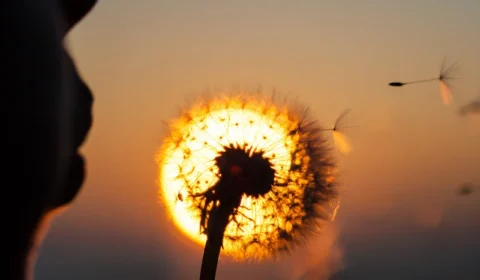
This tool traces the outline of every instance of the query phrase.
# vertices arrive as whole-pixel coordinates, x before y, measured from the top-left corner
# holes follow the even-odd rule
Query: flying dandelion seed
[[[476,115],[480,115],[480,97],[477,97],[479,98],[473,100],[466,104],[460,107],[459,111],[458,112],[460,116],[465,116],[472,115],[470,116]]]
[[[341,130],[347,127],[345,127],[341,125],[343,120],[344,120],[346,115],[351,111],[351,109],[347,109],[338,117],[332,129],[324,129],[324,131],[332,131],[332,135],[335,147],[342,153],[347,154],[349,154],[352,150],[350,142],[345,135]]]
[[[322,137],[322,130],[314,121],[310,120],[306,110],[299,110],[299,106],[277,105],[274,100],[256,96],[242,95],[238,97],[222,97],[198,103],[170,124],[171,135],[167,138],[157,158],[160,170],[161,195],[175,223],[188,237],[205,246],[201,275],[201,279],[210,279],[215,273],[220,250],[237,260],[255,259],[259,260],[273,256],[281,252],[288,252],[306,238],[308,234],[320,230],[323,223],[333,219],[336,212],[338,199],[335,186],[335,166],[325,141]]]
[[[473,193],[474,190],[476,186],[472,183],[474,182],[470,182],[468,183],[464,183],[459,186],[457,191],[460,196],[467,196]]]
[[[449,81],[457,77],[452,76],[453,72],[457,69],[457,62],[447,67],[444,59],[441,66],[439,76],[434,78],[413,81],[407,82],[390,82],[389,85],[393,87],[399,87],[411,84],[423,83],[435,81],[439,81],[440,92],[442,99],[443,103],[446,105],[450,104],[452,100],[451,87]]]

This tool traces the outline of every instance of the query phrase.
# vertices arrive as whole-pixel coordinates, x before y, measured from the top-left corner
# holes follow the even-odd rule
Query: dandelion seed
[[[457,64],[455,63],[447,67],[445,63],[445,59],[444,59],[441,66],[439,76],[434,78],[407,82],[390,82],[388,86],[396,87],[400,87],[411,84],[423,83],[435,81],[439,82],[440,89],[440,93],[442,98],[443,103],[446,105],[450,104],[452,100],[451,87],[449,81],[456,77],[451,76],[453,72],[457,69]]]
[[[323,222],[328,222],[335,211],[337,198],[335,176],[336,167],[318,127],[300,107],[293,104],[277,104],[271,99],[248,95],[240,95],[236,97],[226,96],[198,103],[170,124],[170,135],[165,141],[157,159],[160,171],[161,195],[177,227],[190,238],[206,247],[202,264],[201,279],[214,279],[204,276],[215,274],[220,248],[222,252],[238,260],[270,258],[279,253],[290,251],[310,234],[322,227]],[[179,193],[183,193],[183,200],[175,199]],[[190,134],[195,137],[183,137]]]
[[[346,127],[342,126],[341,124],[345,117],[351,110],[352,109],[347,109],[338,117],[332,129],[322,129],[325,131],[332,131],[332,135],[335,147],[342,153],[347,154],[349,154],[352,150],[350,142],[344,133],[339,130],[341,130]]]
[[[480,115],[480,97],[477,97],[479,98],[473,100],[466,104],[460,107],[459,111],[458,112],[460,116],[475,115]]]
[[[460,196],[467,196],[473,193],[473,192],[476,187],[473,182],[467,182],[469,183],[464,183],[459,186],[457,191]]]

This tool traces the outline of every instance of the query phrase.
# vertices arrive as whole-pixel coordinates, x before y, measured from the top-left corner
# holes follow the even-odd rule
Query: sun
[[[268,99],[251,96],[240,95],[235,97],[227,96],[197,103],[170,124],[170,133],[157,156],[159,171],[160,195],[173,222],[186,236],[201,245],[205,244],[206,236],[202,231],[202,211],[207,211],[208,206],[197,198],[219,181],[219,169],[215,163],[215,159],[228,148],[241,148],[250,153],[261,152],[270,163],[275,173],[274,190],[261,197],[243,196],[237,212],[226,228],[223,246],[223,252],[238,259],[255,257],[259,259],[272,255],[275,250],[288,249],[289,245],[288,239],[302,226],[310,222],[309,215],[318,214],[318,209],[306,211],[306,191],[314,180],[313,175],[321,171],[324,175],[323,190],[325,206],[333,201],[333,192],[329,188],[334,180],[332,165],[318,165],[327,158],[313,158],[304,140],[315,140],[316,131],[306,127],[312,123],[305,123],[305,116],[286,105],[278,106]],[[316,163],[316,171],[311,173],[312,163]]]

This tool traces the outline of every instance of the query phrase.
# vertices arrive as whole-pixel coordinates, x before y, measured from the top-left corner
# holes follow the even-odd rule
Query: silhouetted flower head
[[[199,242],[205,242],[210,210],[230,199],[235,206],[235,210],[225,231],[222,251],[238,259],[260,259],[272,256],[281,251],[288,251],[300,242],[304,241],[307,234],[321,229],[324,222],[329,222],[336,211],[338,198],[335,187],[335,165],[331,155],[331,150],[322,134],[322,130],[315,121],[310,119],[307,110],[289,102],[277,102],[272,98],[265,98],[257,95],[226,96],[200,101],[184,111],[180,117],[169,124],[170,132],[157,158],[160,170],[161,194],[174,221],[185,234]]]

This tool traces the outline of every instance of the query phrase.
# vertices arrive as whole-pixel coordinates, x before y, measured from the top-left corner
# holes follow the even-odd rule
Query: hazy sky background
[[[46,241],[36,268],[37,279],[116,279],[198,279],[202,249],[179,233],[165,216],[157,195],[155,153],[166,133],[162,121],[175,117],[187,100],[194,98],[206,88],[261,85],[270,92],[273,87],[311,107],[314,116],[327,127],[346,108],[353,108],[347,124],[357,126],[347,131],[355,150],[348,156],[338,154],[342,186],[342,204],[335,227],[310,242],[310,246],[277,263],[237,264],[222,259],[217,279],[283,280],[318,279],[312,276],[330,272],[339,261],[345,269],[334,279],[480,279],[480,188],[469,197],[456,196],[456,187],[463,182],[475,179],[480,186],[480,116],[460,118],[457,113],[459,106],[480,95],[480,28],[480,4],[479,0],[337,1],[211,1],[105,0],[99,2],[93,11],[70,35],[69,46],[85,79],[95,94],[94,125],[84,149],[88,162],[88,178],[82,191],[69,211],[57,219]],[[454,82],[454,104],[444,107],[437,83],[413,85],[402,88],[387,87],[388,82],[428,78],[437,76],[443,56],[459,63],[459,79]],[[299,278],[303,272],[311,275]]]

